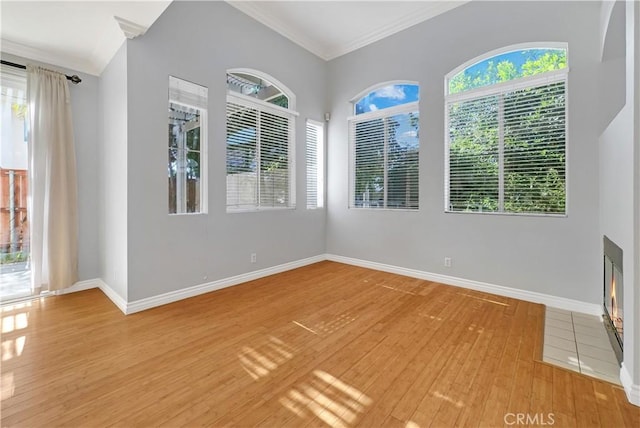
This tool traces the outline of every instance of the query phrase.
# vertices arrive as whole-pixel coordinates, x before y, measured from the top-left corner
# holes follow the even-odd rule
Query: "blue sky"
[[[380,88],[370,93],[357,102],[355,106],[355,113],[360,114],[417,101],[419,98],[419,89],[418,85],[399,84],[397,85],[391,85]]]
[[[414,102],[419,100],[419,85],[397,84],[383,87],[376,90],[370,93],[357,102],[355,106],[356,114],[360,114]],[[396,131],[396,141],[402,146],[418,146],[418,131],[408,124],[408,114],[402,114],[395,116],[400,124]]]

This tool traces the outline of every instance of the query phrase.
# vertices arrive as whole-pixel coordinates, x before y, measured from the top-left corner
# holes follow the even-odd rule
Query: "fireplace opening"
[[[604,260],[603,301],[604,314],[603,317],[610,341],[619,363],[622,364],[623,348],[623,275],[623,250],[606,236],[603,237]]]

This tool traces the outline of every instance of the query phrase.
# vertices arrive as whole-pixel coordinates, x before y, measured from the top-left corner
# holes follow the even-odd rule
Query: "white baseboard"
[[[63,295],[87,290],[95,288],[99,288],[122,312],[126,314],[127,302],[100,278],[96,278],[94,279],[86,280],[77,282],[72,286],[65,289],[55,291],[51,294],[58,295]]]
[[[331,254],[324,254],[287,263],[194,286],[131,302],[127,302],[101,279],[83,281],[64,291],[65,293],[99,287],[123,313],[130,314],[224,288],[304,266],[326,260],[412,277],[518,299],[546,305],[551,307],[598,316],[602,315],[602,309],[599,305],[561,297],[482,282],[375,262]]]
[[[195,296],[250,281],[268,276],[326,260],[325,255],[320,255],[271,267],[210,282],[198,285],[130,302],[126,304],[125,314],[130,314]]]
[[[124,299],[107,284],[103,280],[99,280],[100,283],[99,288],[126,316],[127,313],[127,303],[125,299]]]
[[[60,290],[54,291],[53,294],[60,295],[83,291],[95,288],[100,288],[101,280],[96,278],[96,279],[85,280],[77,282],[70,287]]]
[[[640,406],[640,384],[634,384],[631,376],[625,363],[623,362],[621,366],[620,373],[620,379],[623,387],[628,398],[629,402],[637,406]]]
[[[436,282],[513,298],[546,305],[552,307],[571,311],[600,316],[602,312],[600,305],[524,290],[497,285],[461,278],[401,267],[331,254],[327,254],[326,259],[332,261],[363,267]]]

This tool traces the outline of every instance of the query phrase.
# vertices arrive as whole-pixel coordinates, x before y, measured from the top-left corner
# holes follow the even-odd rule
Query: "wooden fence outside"
[[[28,251],[29,241],[28,217],[27,208],[28,184],[28,176],[26,170],[12,170],[0,168],[0,253],[12,253]]]

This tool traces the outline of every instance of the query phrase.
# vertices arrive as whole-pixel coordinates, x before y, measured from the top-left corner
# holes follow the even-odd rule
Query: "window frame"
[[[256,186],[256,204],[252,206],[245,205],[241,206],[228,204],[229,192],[227,181],[228,173],[225,165],[225,212],[230,213],[237,213],[282,210],[296,210],[296,119],[300,114],[295,110],[296,100],[295,94],[278,80],[267,74],[260,71],[246,68],[227,69],[226,74],[235,73],[249,74],[268,81],[278,88],[288,99],[288,108],[287,108],[227,89],[225,105],[225,133],[228,128],[227,114],[229,103],[255,109],[259,112],[263,112],[287,118],[289,122],[288,137],[288,198],[289,203],[285,206],[264,206],[260,204],[260,166],[257,167]],[[228,161],[228,141],[225,137],[225,161]],[[256,150],[259,156],[261,141],[256,137]]]
[[[499,215],[516,216],[545,217],[568,217],[569,211],[569,98],[569,53],[568,42],[537,42],[512,45],[490,51],[467,61],[454,69],[445,76],[444,83],[444,173],[444,213],[451,214]],[[449,108],[451,103],[475,100],[493,95],[498,96],[515,91],[530,88],[538,88],[542,86],[560,82],[564,82],[564,95],[565,99],[564,112],[565,138],[564,151],[565,155],[564,172],[565,203],[563,213],[523,212],[504,211],[504,142],[503,137],[504,121],[503,114],[498,113],[498,138],[499,176],[498,201],[502,204],[497,211],[455,211],[450,208],[450,153]],[[449,93],[450,80],[464,70],[482,62],[503,54],[527,49],[564,49],[567,60],[567,66],[561,69],[549,71],[535,75],[517,78],[452,94]]]
[[[200,121],[200,149],[197,151],[200,156],[200,175],[199,179],[200,183],[199,188],[200,206],[200,210],[196,212],[180,212],[180,207],[178,199],[178,178],[176,174],[176,213],[168,212],[169,216],[184,215],[204,215],[208,214],[208,109],[208,105],[206,108],[197,106],[172,97],[171,80],[175,79],[189,86],[196,86],[205,89],[207,101],[208,104],[208,88],[204,86],[170,74],[169,79],[169,87],[168,104],[175,104],[198,110],[200,114],[199,123]],[[196,152],[186,148],[187,154],[189,151]],[[168,150],[172,149],[169,142]]]
[[[307,119],[305,128],[306,134],[305,142],[306,144],[305,150],[306,178],[306,187],[307,191],[306,204],[306,209],[311,210],[324,209],[324,155],[325,125],[323,122]],[[310,154],[309,150],[310,144],[315,144],[315,164],[316,172],[315,177],[310,177]],[[309,192],[310,184],[314,184],[316,188],[316,193],[315,204],[309,204]],[[310,141],[309,127],[316,127],[316,137],[315,141]]]
[[[408,85],[420,87],[418,81],[402,80],[394,80],[375,84],[362,91],[350,100],[351,111],[352,115],[347,117],[348,157],[348,169],[349,173],[348,188],[348,209],[375,211],[410,212],[420,212],[420,199],[418,199],[418,206],[414,208],[396,208],[388,207],[388,201],[387,186],[384,187],[384,207],[370,207],[356,206],[355,201],[356,169],[355,165],[356,155],[356,143],[352,135],[352,124],[378,119],[382,119],[400,114],[416,113],[419,121],[420,115],[420,97],[418,94],[418,100],[373,111],[357,114],[356,111],[356,104],[371,93],[385,87],[397,85]],[[418,195],[420,187],[420,140],[418,137]],[[385,158],[383,167],[384,175],[387,178],[387,157],[386,150],[388,142],[385,139]],[[418,127],[420,130],[420,121]]]

